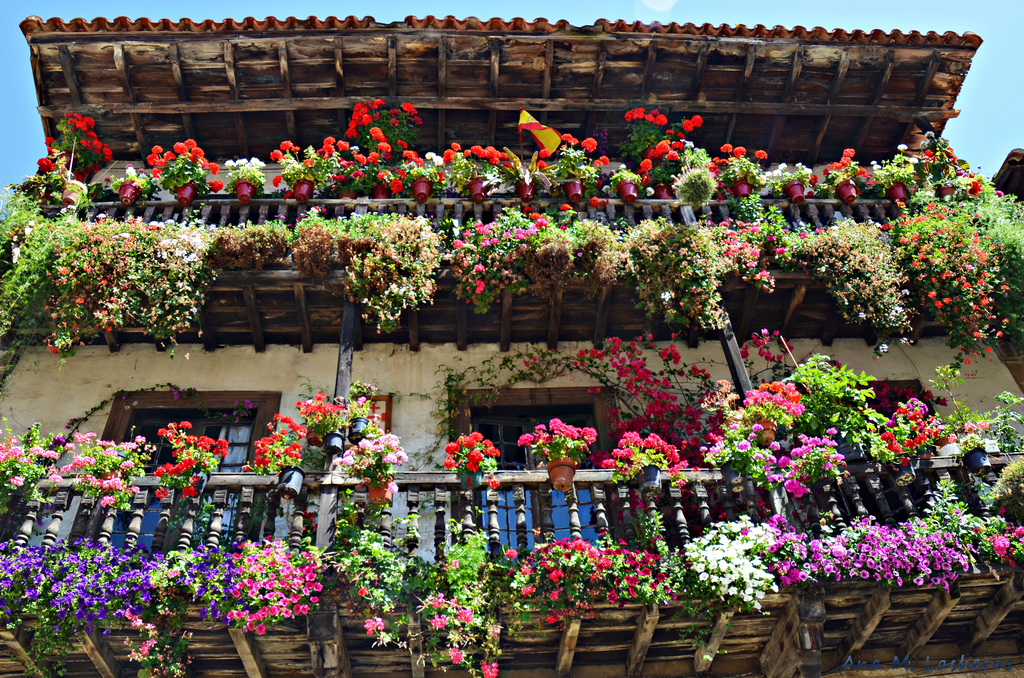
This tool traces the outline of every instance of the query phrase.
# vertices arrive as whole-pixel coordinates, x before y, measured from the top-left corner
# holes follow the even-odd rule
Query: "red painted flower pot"
[[[581,182],[576,180],[575,180],[562,183],[562,189],[566,197],[570,202],[577,203],[583,200],[583,187]]]
[[[175,190],[176,195],[179,205],[184,206],[190,205],[197,196],[198,192],[197,188],[194,183],[189,182],[181,186],[178,186]]]
[[[78,202],[80,195],[76,190],[72,189],[65,189],[62,194],[62,203],[65,207],[69,206],[74,205]]]
[[[391,502],[392,494],[386,486],[370,486],[368,490],[369,502],[373,504],[386,504]]]
[[[486,197],[486,193],[484,185],[484,180],[481,178],[473,178],[468,184],[468,189],[472,200],[476,203],[482,203]]]
[[[424,179],[417,179],[412,182],[412,192],[416,201],[421,203],[425,202],[429,199],[432,192],[433,184],[429,179]]]
[[[952,186],[942,186],[937,188],[936,192],[939,197],[942,198],[948,197],[954,194],[956,189]]]
[[[572,460],[565,458],[548,461],[547,468],[549,477],[555,490],[563,492],[569,490],[572,486],[576,465]]]
[[[527,204],[533,201],[534,195],[534,186],[532,183],[528,184],[519,180],[515,185],[516,192],[522,203]]]
[[[905,185],[901,182],[896,182],[886,190],[887,197],[896,202],[907,202],[907,193]]]
[[[131,206],[136,200],[140,192],[139,186],[133,182],[127,182],[122,183],[118,191],[120,201],[123,206]]]
[[[293,187],[293,198],[299,203],[306,203],[312,195],[314,188],[313,182],[308,180],[299,180]]]
[[[849,180],[845,180],[836,185],[836,196],[847,204],[852,203],[857,199],[859,192],[855,184]]]
[[[339,198],[346,199],[357,199],[357,191],[350,189],[343,189],[339,191]]]
[[[386,199],[390,197],[390,190],[388,186],[383,184],[375,184],[372,189],[372,195],[373,199],[381,200]]]
[[[247,204],[251,201],[254,191],[252,185],[245,181],[238,181],[235,186],[235,193],[240,203]]]
[[[654,147],[648,147],[642,151],[641,156],[642,160],[649,160],[654,151]]]
[[[746,180],[741,179],[735,182],[732,187],[732,192],[736,198],[745,198],[751,195],[752,191],[752,188]]]
[[[628,204],[630,204],[636,201],[638,196],[638,190],[636,184],[631,181],[622,181],[617,184],[616,189],[622,199]]]
[[[653,198],[657,200],[672,200],[676,197],[671,187],[665,184],[658,184],[653,187]]]
[[[805,201],[804,188],[803,184],[798,180],[793,180],[786,184],[783,188],[785,194],[789,200],[795,204],[800,204]]]

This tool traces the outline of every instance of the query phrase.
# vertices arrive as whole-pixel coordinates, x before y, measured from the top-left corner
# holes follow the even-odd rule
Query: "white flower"
[[[879,351],[882,353],[888,353],[889,349],[888,345],[883,343],[879,347]]]
[[[901,144],[897,146],[897,149],[902,152],[908,150],[908,146],[905,144]]]

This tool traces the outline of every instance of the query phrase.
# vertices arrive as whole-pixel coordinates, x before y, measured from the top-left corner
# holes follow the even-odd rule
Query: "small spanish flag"
[[[558,148],[561,142],[561,136],[557,131],[550,127],[543,125],[527,112],[521,109],[520,112],[520,119],[518,124],[520,143],[522,143],[522,134],[524,130],[529,131],[533,136],[539,147],[546,149],[550,152],[555,152]]]

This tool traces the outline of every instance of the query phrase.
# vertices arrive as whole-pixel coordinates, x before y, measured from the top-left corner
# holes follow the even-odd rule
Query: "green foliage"
[[[1005,509],[1006,515],[1018,524],[1024,524],[1024,459],[1019,459],[1010,463],[1003,469],[989,498],[997,508]]]
[[[875,378],[862,372],[858,375],[845,365],[838,365],[825,355],[813,355],[804,361],[791,376],[791,380],[800,386],[802,394],[801,403],[805,408],[804,413],[793,424],[793,434],[803,433],[812,436],[825,436],[830,428],[834,428],[849,441],[876,450],[885,448],[880,438],[881,427],[887,419],[868,405],[874,397],[874,391],[867,386]]]
[[[1000,273],[1011,290],[1024,290],[1024,206],[1012,196],[992,197],[978,202],[974,207],[977,228],[991,238],[1000,248]],[[997,315],[1001,318],[1007,318],[1006,337],[1019,347],[1024,347],[1024,294],[999,294],[996,298]]]

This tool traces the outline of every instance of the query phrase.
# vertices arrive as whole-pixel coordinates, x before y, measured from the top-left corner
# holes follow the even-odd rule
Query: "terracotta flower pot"
[[[886,196],[895,202],[906,202],[908,197],[905,185],[901,182],[896,182],[886,190]]]
[[[343,189],[339,191],[339,198],[346,199],[355,199],[358,197],[356,191],[352,189]]]
[[[310,447],[322,447],[324,443],[323,438],[318,434],[312,432],[308,432],[306,438],[307,442]]]
[[[952,186],[941,186],[936,189],[937,195],[941,198],[949,197],[955,193],[956,188]]]
[[[564,458],[549,461],[547,466],[549,477],[555,490],[563,492],[569,490],[572,486],[576,465],[571,459]]]
[[[636,202],[638,195],[638,190],[636,184],[631,181],[620,181],[616,187],[618,193],[625,203],[630,204]]]
[[[381,200],[389,198],[391,194],[388,186],[383,184],[375,184],[372,189],[372,198],[374,199]]]
[[[786,197],[794,204],[800,204],[805,201],[804,188],[803,183],[798,180],[794,180],[787,183],[783,188]]]
[[[189,206],[198,195],[198,190],[194,183],[190,182],[176,188],[175,192],[179,205],[184,206]]]
[[[249,182],[243,181],[238,181],[235,186],[235,193],[240,203],[247,204],[251,201],[254,193],[254,188]]]
[[[65,188],[62,194],[62,203],[64,207],[75,205],[79,202],[83,194],[83,193],[75,188],[68,187],[70,188]]]
[[[120,201],[123,206],[132,206],[138,197],[140,192],[139,186],[133,182],[125,181],[120,187],[118,192]]]
[[[307,180],[300,180],[292,187],[293,197],[298,203],[306,203],[312,195],[314,188],[314,182]]]
[[[742,179],[735,182],[732,187],[732,192],[736,198],[745,198],[751,195],[752,191],[751,185],[745,180]]]
[[[486,192],[483,178],[473,178],[468,184],[468,189],[471,199],[476,203],[482,203],[486,196]]]
[[[391,502],[392,498],[392,493],[388,490],[387,486],[371,486],[368,488],[369,502],[373,504],[386,504]]]
[[[941,457],[952,457],[960,455],[960,447],[954,440],[952,436],[943,436],[935,440],[936,456]]]
[[[433,184],[429,179],[420,178],[413,181],[412,184],[412,192],[416,201],[422,203],[427,201],[430,197],[432,192]]]
[[[858,198],[859,191],[854,183],[849,180],[845,180],[836,185],[836,196],[848,204],[852,203]]]
[[[778,427],[777,422],[765,419],[760,419],[755,422],[763,427],[763,429],[759,434],[758,439],[759,443],[765,446],[769,445],[775,441]]]
[[[648,147],[641,152],[641,156],[642,160],[649,160],[654,151],[654,147]]]
[[[672,200],[676,197],[671,187],[665,184],[658,184],[653,187],[653,198],[657,200]]]
[[[516,192],[522,203],[527,204],[533,201],[535,188],[532,183],[528,184],[519,180],[515,185]]]
[[[288,467],[281,470],[279,477],[279,482],[278,487],[283,497],[287,499],[291,499],[297,496],[301,490],[304,478],[304,471],[296,467]]]
[[[583,200],[583,187],[581,181],[573,180],[562,183],[562,189],[567,199],[573,203],[577,203]]]

